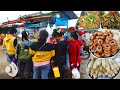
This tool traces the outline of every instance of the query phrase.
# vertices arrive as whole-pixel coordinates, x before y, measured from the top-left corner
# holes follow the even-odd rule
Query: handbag
[[[55,79],[56,78],[60,77],[60,73],[59,68],[58,66],[56,66],[52,67],[52,68],[54,75]]]
[[[38,50],[38,51],[42,49],[44,45],[45,47],[46,43],[45,42]],[[35,55],[37,52],[34,54]]]

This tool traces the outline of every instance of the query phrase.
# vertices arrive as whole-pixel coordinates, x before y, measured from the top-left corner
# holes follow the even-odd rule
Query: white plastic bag
[[[77,68],[73,68],[72,71],[72,78],[75,79],[80,79],[80,73]]]
[[[50,28],[50,24],[48,23],[46,30],[48,32],[49,36],[51,36],[53,32],[54,31]]]

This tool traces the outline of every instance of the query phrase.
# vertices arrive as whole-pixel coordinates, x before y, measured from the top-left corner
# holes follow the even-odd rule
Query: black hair
[[[23,39],[28,40],[28,33],[26,31],[22,31],[22,42],[23,40]]]
[[[74,38],[76,41],[78,39],[79,35],[76,31],[75,32],[71,32],[70,36]]]
[[[8,34],[12,34],[17,33],[17,31],[15,27],[9,27],[8,30],[9,28]]]
[[[38,41],[41,43],[45,43],[47,39],[48,35],[48,32],[46,30],[42,30],[41,32],[40,30],[39,37]]]
[[[60,30],[56,29],[54,29],[52,35],[53,37],[60,36],[60,37],[65,34]]]

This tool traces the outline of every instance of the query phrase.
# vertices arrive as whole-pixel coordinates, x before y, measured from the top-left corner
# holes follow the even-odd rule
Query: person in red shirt
[[[81,36],[84,35],[84,31],[82,30],[77,30],[77,31]]]
[[[70,40],[67,40],[67,43],[69,47],[68,48],[69,59],[71,71],[73,68],[77,68],[79,71],[81,59],[80,52],[81,54],[80,49],[82,45],[82,42],[79,40],[78,39],[79,36],[77,35],[79,35],[77,31],[73,32],[71,32],[70,36]]]
[[[69,27],[68,32],[73,32],[77,31],[79,35],[80,34],[81,36],[84,35],[84,31],[79,29],[75,29],[75,27]]]

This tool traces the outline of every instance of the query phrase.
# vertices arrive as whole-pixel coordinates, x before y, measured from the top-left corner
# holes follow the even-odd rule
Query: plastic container
[[[56,67],[53,67],[54,78],[55,77],[56,78],[60,77],[60,74],[59,69],[56,65]]]

